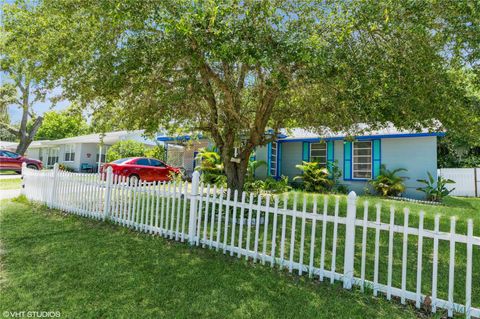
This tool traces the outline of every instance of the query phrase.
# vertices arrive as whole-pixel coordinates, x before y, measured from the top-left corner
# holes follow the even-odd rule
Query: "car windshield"
[[[133,158],[122,158],[124,159],[119,159],[112,162],[112,163],[117,164],[121,164],[126,162],[132,159]]]

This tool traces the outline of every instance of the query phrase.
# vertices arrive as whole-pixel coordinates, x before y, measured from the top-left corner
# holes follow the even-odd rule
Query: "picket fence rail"
[[[357,285],[362,291],[369,290],[376,296],[382,292],[389,300],[395,296],[404,304],[408,301],[414,302],[416,307],[428,306],[433,313],[439,308],[446,309],[449,317],[456,313],[463,313],[467,317],[480,317],[478,279],[477,273],[473,273],[473,252],[479,253],[480,237],[473,236],[473,222],[469,219],[466,234],[456,234],[456,218],[450,219],[450,232],[440,231],[440,219],[437,215],[434,220],[434,229],[424,229],[424,212],[419,212],[417,227],[409,226],[409,209],[403,209],[403,225],[395,224],[396,211],[394,207],[389,208],[389,223],[381,222],[382,206],[374,206],[375,220],[369,220],[370,208],[368,202],[363,203],[363,218],[357,219],[357,196],[353,191],[347,196],[346,212],[341,211],[339,197],[324,196],[322,204],[316,195],[309,210],[306,195],[299,201],[297,196],[293,196],[293,205],[289,205],[289,196],[259,196],[201,184],[198,172],[194,172],[191,184],[185,182],[149,183],[143,181],[133,184],[125,177],[112,174],[110,167],[104,175],[75,173],[60,171],[57,164],[52,171],[38,171],[23,167],[22,171],[25,196],[30,200],[44,203],[49,207],[86,217],[110,221],[137,231],[153,234],[230,254],[239,258],[244,258],[296,272],[332,282],[341,281],[347,290]],[[456,252],[460,249],[466,249],[465,261],[459,264]],[[401,268],[401,281],[395,279],[394,269]],[[401,241],[401,255],[394,243]],[[447,248],[446,257],[441,254],[441,247]],[[432,278],[422,278],[427,270]],[[433,245],[432,250],[425,250],[426,244]],[[429,286],[427,295],[424,286],[428,281]],[[474,294],[476,304],[471,303],[473,290]],[[462,297],[454,299],[459,293],[460,288]],[[448,285],[442,282],[448,277]],[[459,288],[457,281],[465,285]],[[472,287],[473,279],[478,285]]]

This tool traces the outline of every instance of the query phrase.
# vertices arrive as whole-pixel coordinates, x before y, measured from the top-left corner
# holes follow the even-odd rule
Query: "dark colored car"
[[[14,171],[21,174],[22,164],[26,163],[28,168],[35,169],[39,170],[43,168],[43,165],[41,161],[25,157],[13,152],[5,150],[0,150],[0,171]]]
[[[168,181],[172,179],[172,174],[181,174],[180,168],[171,166],[157,159],[140,157],[134,157],[132,158],[124,158],[105,164],[101,168],[100,172],[103,176],[107,168],[112,167],[114,175],[127,176],[130,183],[135,183],[141,180],[149,182],[164,181]]]

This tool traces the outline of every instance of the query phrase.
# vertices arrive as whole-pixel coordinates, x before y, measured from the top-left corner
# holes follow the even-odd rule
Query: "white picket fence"
[[[339,197],[324,196],[322,204],[315,195],[310,209],[306,195],[299,200],[295,195],[291,206],[288,196],[258,196],[200,184],[198,172],[194,173],[192,183],[175,182],[155,184],[143,182],[131,186],[126,178],[113,175],[110,168],[103,180],[99,174],[82,174],[59,171],[57,166],[51,171],[39,171],[23,168],[24,193],[28,199],[44,203],[52,208],[91,218],[109,220],[132,229],[219,251],[265,264],[330,282],[341,281],[347,290],[356,285],[363,291],[370,289],[375,296],[382,292],[389,299],[397,296],[403,304],[411,300],[419,309],[424,303],[430,305],[433,312],[439,308],[446,309],[451,317],[455,312],[465,314],[467,318],[480,316],[479,271],[472,272],[479,256],[480,238],[473,235],[473,222],[469,219],[466,234],[456,234],[456,219],[451,219],[449,232],[440,231],[440,217],[435,217],[433,229],[424,228],[424,212],[419,213],[418,226],[411,227],[408,208],[399,215],[392,206],[389,210],[389,223],[381,222],[382,208],[379,204],[374,209],[374,218],[369,218],[370,210],[368,202],[358,207],[363,213],[362,219],[357,218],[357,196],[352,191],[347,198],[346,211],[342,211]],[[466,252],[463,260],[455,253],[461,249]],[[404,218],[400,226],[394,222],[399,216]]]
[[[451,194],[457,196],[476,197],[480,197],[480,168],[446,168],[442,169],[438,169],[438,175],[455,181],[455,184],[448,184],[447,187],[449,189],[454,189]]]

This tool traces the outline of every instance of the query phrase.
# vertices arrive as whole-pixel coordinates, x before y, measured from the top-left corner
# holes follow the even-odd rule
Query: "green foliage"
[[[464,138],[458,137],[455,135],[448,134],[446,137],[439,139],[437,148],[438,156],[438,168],[459,168],[480,167],[480,143],[472,136]]]
[[[442,201],[444,197],[448,196],[455,188],[450,189],[452,190],[447,189],[446,185],[456,183],[452,180],[443,178],[442,176],[437,176],[437,180],[434,179],[430,172],[427,171],[428,179],[422,179],[416,180],[426,186],[418,188],[416,189],[425,193],[427,200],[433,201],[440,202]]]
[[[107,163],[118,159],[132,157],[141,157],[145,156],[145,153],[147,149],[141,142],[129,140],[120,141],[111,146],[107,151],[106,156]]]
[[[370,183],[375,191],[382,196],[398,196],[405,191],[405,186],[404,181],[407,177],[397,176],[398,172],[407,171],[407,170],[403,168],[399,168],[392,170],[388,170],[384,164],[381,165],[380,175],[374,180],[370,181]]]
[[[47,112],[43,114],[44,119],[35,137],[36,140],[53,140],[87,134],[89,129],[88,125],[81,113],[72,109],[68,109],[60,112],[54,111]],[[28,126],[32,126],[30,122]]]
[[[289,185],[288,176],[281,176],[281,178],[277,180],[272,177],[268,177],[264,180],[250,180],[246,181],[244,186],[244,190],[255,194],[266,193],[273,193],[275,194],[287,192],[291,190],[291,186]]]
[[[266,166],[267,164],[265,161],[261,160],[250,160],[248,164],[247,170],[246,181],[254,181],[255,179],[255,171],[259,168],[263,166]]]
[[[147,148],[144,154],[145,157],[153,158],[161,160],[165,160],[166,153],[164,147],[159,145],[157,145],[151,148]]]
[[[224,172],[224,167],[220,155],[211,148],[201,148],[195,159],[201,164],[195,168],[201,172],[201,180],[203,183],[222,186],[226,184],[226,176]]]
[[[420,4],[409,1],[261,1],[185,1],[181,0],[112,2],[104,0],[90,2],[59,0],[55,1],[40,1],[35,5],[5,5],[3,19],[6,43],[20,58],[33,57],[41,67],[40,76],[61,87],[69,96],[94,105],[96,121],[117,127],[144,128],[152,132],[160,127],[178,127],[187,131],[197,126],[212,138],[220,150],[224,161],[235,168],[225,170],[232,175],[241,163],[229,163],[236,149],[243,162],[254,148],[267,142],[264,132],[269,127],[276,129],[282,126],[328,127],[334,130],[350,130],[355,123],[367,123],[374,129],[391,122],[399,128],[417,129],[421,126],[432,128],[438,119],[447,129],[467,132],[471,136],[480,136],[480,119],[478,112],[478,79],[472,74],[469,79],[465,73],[476,73],[479,58],[478,39],[478,11],[472,1],[427,1]]]
[[[333,188],[334,182],[330,177],[330,173],[327,168],[320,167],[318,163],[314,162],[303,162],[303,165],[296,165],[297,168],[303,172],[303,174],[298,176],[294,177],[294,180],[302,180],[302,185],[305,190],[311,192],[324,192]]]
[[[74,172],[74,169],[69,166],[62,163],[59,163],[59,169],[63,171],[72,172]]]

